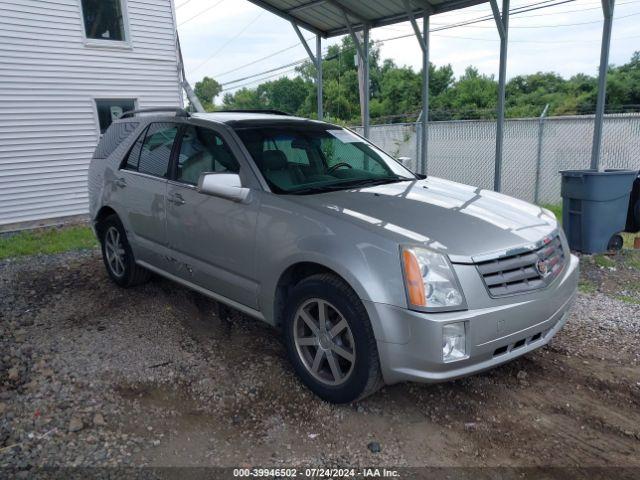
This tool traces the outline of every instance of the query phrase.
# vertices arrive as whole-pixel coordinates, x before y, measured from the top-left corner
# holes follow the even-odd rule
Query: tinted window
[[[142,147],[146,134],[147,129],[146,128],[138,138],[130,151],[128,155],[125,163],[124,168],[137,171],[140,154]]]
[[[181,144],[176,175],[176,179],[191,184],[197,184],[200,174],[204,172],[217,172],[222,173],[227,172],[236,173],[240,170],[238,163],[227,145],[217,133],[209,129],[198,127],[188,127],[185,131]]]
[[[122,7],[121,0],[82,0],[82,8],[86,37],[90,39],[110,40],[121,41],[125,40],[123,11]]]
[[[236,129],[238,134],[271,188],[275,193],[312,193],[321,189],[341,189],[370,184],[386,183],[416,179],[413,174],[375,146],[347,130],[336,127],[313,127],[282,126],[284,127]]]
[[[112,122],[120,118],[123,113],[135,109],[135,99],[101,99],[96,101],[96,105],[100,129],[100,133],[104,133],[108,129]]]
[[[174,140],[177,133],[177,125],[170,123],[154,123],[149,126],[143,143],[141,148],[138,169],[139,172],[161,177],[166,177],[170,158]]]

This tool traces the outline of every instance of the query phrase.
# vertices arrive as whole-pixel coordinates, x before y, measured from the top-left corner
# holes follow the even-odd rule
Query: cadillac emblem
[[[549,266],[547,261],[539,258],[535,265],[537,271],[542,278],[544,278],[549,275],[550,271]]]

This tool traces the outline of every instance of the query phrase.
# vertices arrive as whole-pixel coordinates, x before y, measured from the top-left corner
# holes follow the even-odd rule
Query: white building
[[[182,106],[176,37],[175,13],[172,0],[0,0],[0,231],[10,229],[12,225],[35,223],[42,220],[86,214],[88,210],[86,175],[91,156],[101,133],[110,123],[112,118],[124,110],[165,106]]]

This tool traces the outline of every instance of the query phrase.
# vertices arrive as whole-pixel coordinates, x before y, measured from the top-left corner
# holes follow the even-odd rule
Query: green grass
[[[636,296],[626,295],[616,295],[615,298],[626,303],[634,304],[636,305],[640,305],[640,297]]]
[[[578,288],[581,293],[588,294],[592,294],[596,292],[597,290],[596,286],[591,282],[590,281],[585,279],[581,279],[578,284]]]
[[[541,206],[553,212],[560,223],[562,222],[562,205],[554,205],[546,204]]]
[[[0,236],[0,259],[4,259],[21,256],[39,254],[51,254],[60,253],[72,250],[87,249],[97,246],[97,241],[91,229],[87,226],[71,226],[60,228],[49,228],[22,232]]]
[[[629,266],[635,269],[640,270],[640,254],[634,253],[635,254],[631,255],[627,262]]]
[[[615,267],[616,264],[615,261],[604,255],[600,254],[594,256],[594,261],[597,266],[604,268],[608,268]]]

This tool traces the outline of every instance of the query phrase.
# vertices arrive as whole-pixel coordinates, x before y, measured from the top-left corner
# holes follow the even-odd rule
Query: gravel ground
[[[594,293],[580,293],[567,324],[550,345],[487,373],[440,385],[403,384],[391,386],[352,406],[334,406],[318,400],[295,379],[276,331],[239,313],[219,310],[215,302],[160,278],[126,291],[109,282],[97,251],[23,258],[0,263],[0,468],[28,469],[40,466],[374,466],[640,466],[640,305],[622,302],[597,286],[618,278],[619,272],[583,262],[584,276],[597,284]],[[625,282],[640,282],[640,271],[628,269]]]

